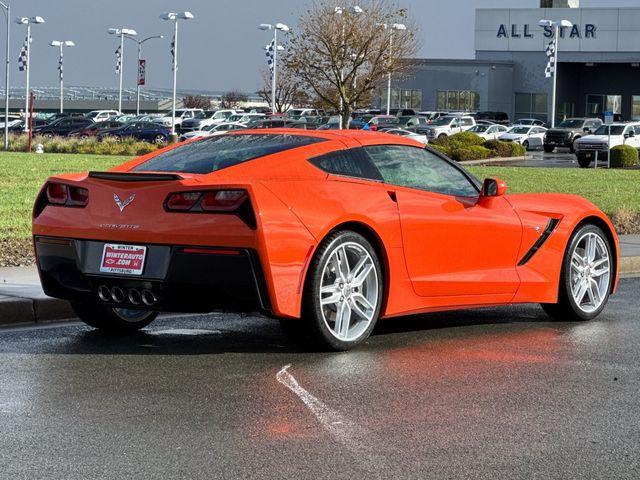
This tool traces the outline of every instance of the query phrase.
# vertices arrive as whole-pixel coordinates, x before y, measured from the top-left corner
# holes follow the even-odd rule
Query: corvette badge
[[[130,204],[132,203],[135,198],[136,194],[133,194],[129,197],[123,202],[118,195],[114,193],[114,200],[121,212]]]

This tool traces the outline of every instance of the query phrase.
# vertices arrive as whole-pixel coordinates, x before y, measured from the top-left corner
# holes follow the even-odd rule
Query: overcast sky
[[[3,0],[12,6],[11,17],[40,15],[45,18],[46,24],[32,26],[31,86],[56,86],[58,81],[57,71],[58,49],[48,45],[51,40],[73,40],[77,46],[65,49],[65,84],[118,88],[118,78],[114,72],[117,38],[107,34],[108,27],[126,27],[136,29],[140,38],[161,33],[166,38],[145,42],[142,55],[147,61],[147,86],[157,88],[170,88],[172,84],[170,46],[173,23],[159,19],[161,12],[190,10],[195,16],[194,20],[180,22],[178,88],[226,91],[234,88],[251,93],[260,87],[260,70],[265,66],[264,46],[270,39],[270,33],[256,29],[258,24],[284,22],[294,29],[309,0],[14,0]],[[407,7],[421,30],[422,48],[419,55],[426,58],[473,58],[475,8],[530,8],[539,6],[539,0],[398,0],[399,5]],[[18,71],[17,57],[26,34],[26,27],[11,23],[11,86],[25,85],[25,74]],[[124,87],[135,88],[136,64],[136,44],[125,41]],[[581,7],[624,6],[640,6],[640,0],[581,0]],[[0,37],[3,53],[5,33],[4,17],[0,16]]]

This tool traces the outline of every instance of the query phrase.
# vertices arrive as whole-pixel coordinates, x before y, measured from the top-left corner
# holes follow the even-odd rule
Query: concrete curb
[[[8,293],[6,288],[0,288],[0,327],[8,327],[36,325],[72,321],[76,316],[72,309],[67,301],[48,297],[43,293],[39,286],[19,286]],[[620,267],[619,272],[620,276],[640,276],[640,256],[620,257]]]

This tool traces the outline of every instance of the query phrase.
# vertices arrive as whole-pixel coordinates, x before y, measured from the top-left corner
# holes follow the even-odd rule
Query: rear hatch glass
[[[181,172],[199,174],[206,174],[264,156],[325,141],[325,139],[301,135],[277,134],[236,134],[215,136],[181,146],[158,155],[135,167],[132,171],[145,172]]]

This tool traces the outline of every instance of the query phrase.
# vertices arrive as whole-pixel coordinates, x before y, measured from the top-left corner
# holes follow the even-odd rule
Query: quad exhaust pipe
[[[135,288],[130,288],[126,291],[117,286],[109,287],[105,285],[100,285],[97,290],[98,296],[103,302],[111,302],[119,304],[124,303],[128,303],[132,305],[138,305],[153,306],[160,300],[155,293],[148,289],[144,289],[140,290]]]

